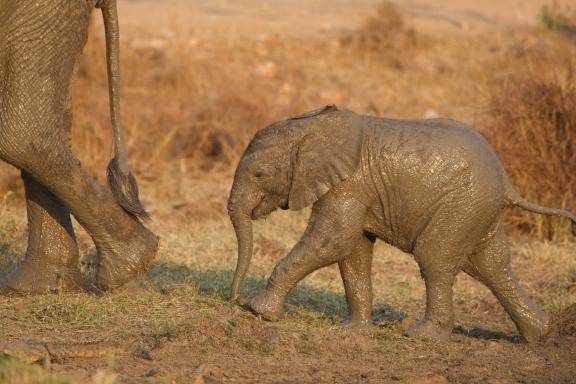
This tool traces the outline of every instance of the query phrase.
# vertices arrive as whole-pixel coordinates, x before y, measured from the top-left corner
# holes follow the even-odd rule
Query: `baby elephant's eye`
[[[267,175],[262,171],[256,171],[254,175],[257,178],[261,178]]]

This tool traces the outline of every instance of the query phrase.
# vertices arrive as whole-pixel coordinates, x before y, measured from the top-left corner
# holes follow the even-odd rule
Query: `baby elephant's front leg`
[[[364,327],[372,325],[372,320],[371,316],[372,308],[372,293],[371,270],[374,243],[376,239],[363,235],[359,240],[353,252],[346,258],[339,262],[339,267],[345,290],[347,303],[349,308],[350,316],[345,325],[355,327]]]
[[[249,305],[253,311],[268,320],[278,320],[281,316],[288,293],[307,275],[320,268],[342,260],[353,251],[355,246],[363,235],[363,219],[365,215],[365,207],[358,202],[348,200],[344,203],[337,199],[327,198],[319,201],[314,205],[310,221],[304,235],[295,247],[276,266],[269,280],[265,291],[253,298]]]

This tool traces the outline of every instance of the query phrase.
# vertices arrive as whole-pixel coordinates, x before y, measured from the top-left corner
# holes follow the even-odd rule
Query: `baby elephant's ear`
[[[309,131],[295,147],[292,154],[292,182],[289,197],[289,207],[293,210],[299,210],[315,202],[333,187],[350,176],[355,171],[359,164],[361,156],[363,137],[362,125],[360,116],[348,111],[340,111],[302,120],[297,123],[309,125]]]

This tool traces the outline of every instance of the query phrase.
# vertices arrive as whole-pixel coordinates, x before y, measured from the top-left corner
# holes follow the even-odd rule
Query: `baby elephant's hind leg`
[[[351,255],[338,263],[345,289],[346,298],[350,313],[350,318],[347,325],[354,326],[368,326],[372,324],[371,314],[372,310],[372,297],[371,266],[372,262],[373,250],[375,239],[372,237],[362,236]]]
[[[546,333],[550,317],[534,302],[528,296],[520,287],[510,266],[510,255],[504,231],[501,227],[475,255],[471,256],[464,267],[464,271],[486,285],[498,299],[512,319],[524,339],[529,343],[539,342]]]
[[[29,227],[28,249],[23,262],[1,285],[0,290],[22,294],[33,293],[80,290],[82,286],[82,278],[79,267],[79,254],[69,212],[56,197],[23,171],[22,177],[25,187]]]
[[[426,310],[423,318],[407,331],[408,335],[427,339],[444,340],[448,339],[452,331],[454,319],[453,314],[453,285],[457,274],[461,269],[465,259],[461,245],[464,230],[457,231],[450,229],[439,230],[432,228],[421,235],[416,244],[414,251],[414,255],[420,267],[420,270],[426,286]]]

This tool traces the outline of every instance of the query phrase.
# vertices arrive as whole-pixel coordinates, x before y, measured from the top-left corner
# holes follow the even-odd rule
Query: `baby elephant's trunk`
[[[240,288],[248,270],[253,250],[253,235],[251,219],[249,215],[235,212],[231,212],[230,215],[232,223],[234,227],[238,243],[238,254],[237,265],[232,284],[230,295],[231,301],[235,301],[238,299]]]
[[[106,38],[107,65],[110,111],[114,140],[114,156],[108,165],[107,180],[112,193],[115,199],[124,210],[135,217],[145,219],[149,217],[139,200],[139,194],[136,180],[128,168],[127,153],[123,141],[120,119],[120,89],[119,46],[119,32],[116,0],[101,0],[98,5],[102,10],[105,28]]]

